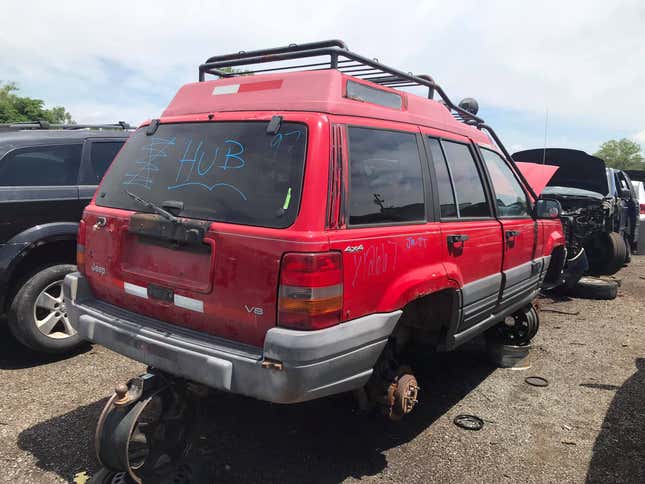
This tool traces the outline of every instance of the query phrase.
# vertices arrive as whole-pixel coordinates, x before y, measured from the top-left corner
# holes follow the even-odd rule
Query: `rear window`
[[[161,124],[153,136],[147,136],[144,128],[137,131],[119,153],[100,186],[96,204],[100,206],[147,212],[152,211],[130,197],[129,192],[149,202],[167,209],[177,216],[241,224],[281,228],[290,226],[297,216],[301,195],[307,137],[307,130],[304,124],[283,122],[277,134],[266,134],[267,122],[207,122],[193,123]]]

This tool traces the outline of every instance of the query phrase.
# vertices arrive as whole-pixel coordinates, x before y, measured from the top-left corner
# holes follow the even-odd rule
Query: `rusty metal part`
[[[409,367],[400,366],[394,379],[388,386],[387,391],[385,413],[390,419],[396,421],[400,420],[403,416],[411,412],[418,401],[418,392],[419,388],[416,378],[413,376]]]
[[[127,404],[129,400],[127,395],[128,391],[128,387],[125,383],[120,383],[115,386],[115,391],[116,397],[115,402],[114,400],[115,405],[122,405]]]
[[[270,369],[280,371],[284,370],[283,369],[283,364],[282,362],[277,360],[268,359],[264,358],[261,364],[262,368],[266,369]]]
[[[148,373],[139,377],[131,379],[127,385],[117,385],[114,393],[104,408],[99,418],[95,436],[95,446],[99,462],[106,468],[118,472],[126,472],[134,482],[139,483],[162,467],[174,462],[186,453],[190,442],[188,437],[193,423],[194,409],[191,404],[195,395],[187,389],[182,381],[176,381],[160,373]]]

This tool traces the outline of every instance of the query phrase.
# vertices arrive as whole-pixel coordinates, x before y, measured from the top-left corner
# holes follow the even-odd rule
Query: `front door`
[[[437,186],[436,190],[440,212],[443,256],[448,274],[455,278],[461,288],[463,313],[457,331],[462,331],[486,319],[492,315],[497,305],[502,279],[502,232],[500,222],[495,219],[484,187],[482,173],[473,155],[473,148],[466,142],[426,137],[428,152],[432,162]]]
[[[541,259],[533,260],[536,241],[537,229],[536,221],[531,217],[531,207],[527,196],[516,176],[502,157],[496,152],[482,147],[481,151],[492,185],[498,218],[502,225],[503,231],[503,285],[500,300],[500,308],[506,307],[522,299],[537,289],[540,275],[545,262]]]

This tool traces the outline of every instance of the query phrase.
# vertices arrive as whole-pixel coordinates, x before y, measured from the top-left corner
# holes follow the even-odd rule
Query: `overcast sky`
[[[123,119],[134,124],[159,115],[181,84],[197,80],[197,66],[211,55],[332,38],[344,39],[352,50],[407,71],[431,74],[455,101],[470,95],[479,101],[481,115],[497,129],[506,145],[512,150],[543,146],[547,111],[547,145],[595,151],[604,140],[629,136],[645,145],[645,1],[580,1],[535,2],[513,1],[460,2],[418,1],[271,2],[167,1],[53,1],[3,0],[0,36],[0,80],[17,82],[24,95],[44,99],[48,106],[64,105],[77,122],[111,122]]]

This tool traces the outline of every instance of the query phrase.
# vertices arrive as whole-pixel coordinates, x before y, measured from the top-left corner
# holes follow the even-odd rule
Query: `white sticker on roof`
[[[238,84],[233,84],[231,85],[217,86],[213,89],[212,94],[213,95],[233,94],[238,92],[240,85]]]

